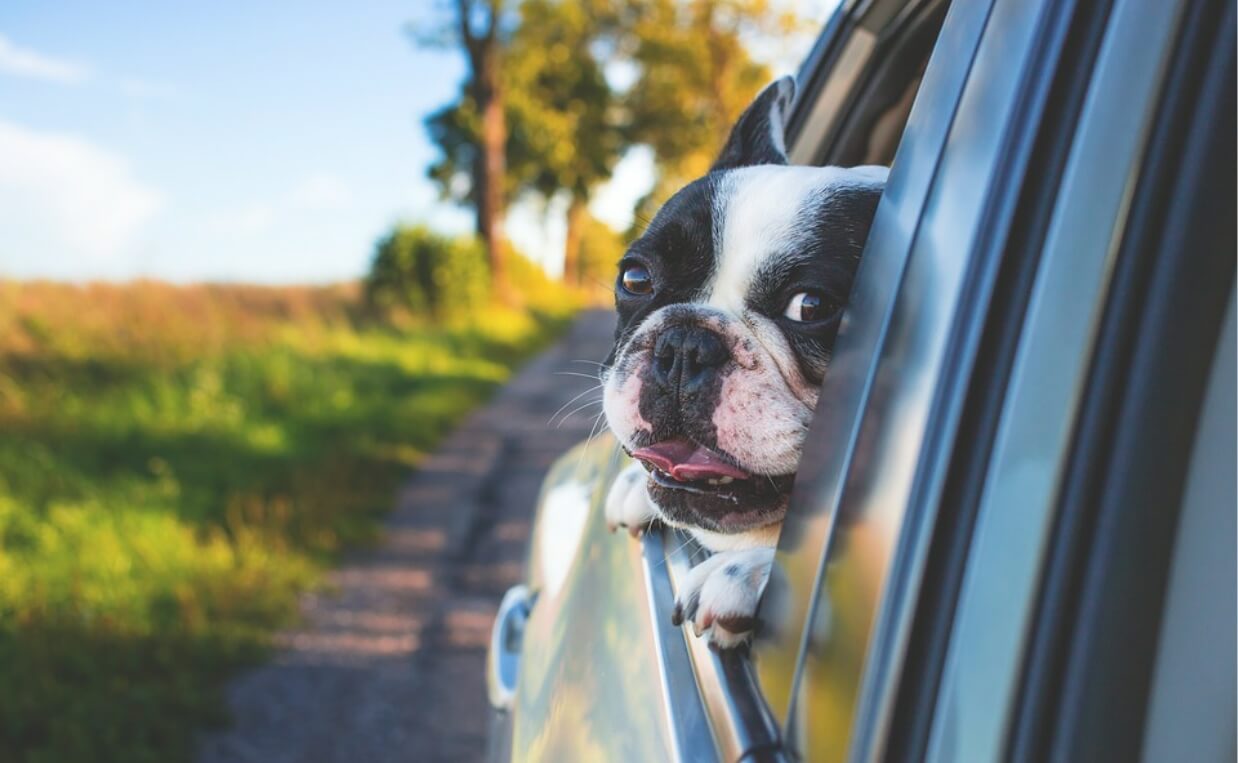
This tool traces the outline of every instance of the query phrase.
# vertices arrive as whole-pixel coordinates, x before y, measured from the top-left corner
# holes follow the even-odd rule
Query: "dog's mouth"
[[[756,475],[736,465],[718,452],[685,438],[676,438],[640,448],[632,452],[632,457],[642,462],[656,484],[667,489],[714,496],[736,503],[765,494],[786,494],[795,475]]]

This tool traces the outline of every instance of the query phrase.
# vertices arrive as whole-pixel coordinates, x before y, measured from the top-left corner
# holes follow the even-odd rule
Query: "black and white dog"
[[[678,594],[675,619],[689,621],[715,645],[726,648],[745,642],[753,626],[757,603],[764,588],[803,445],[849,290],[886,177],[886,167],[787,167],[784,122],[795,91],[789,76],[768,86],[741,116],[711,172],[674,194],[622,259],[615,291],[619,320],[616,341],[604,378],[604,409],[611,430],[636,462],[621,474],[608,495],[606,514],[611,527],[640,528],[655,520],[690,531],[713,555],[691,571]]]

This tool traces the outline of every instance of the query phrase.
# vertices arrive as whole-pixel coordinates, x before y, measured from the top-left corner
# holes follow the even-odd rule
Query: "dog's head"
[[[783,123],[794,94],[794,82],[787,77],[768,86],[740,118],[712,171],[675,193],[621,260],[615,290],[619,324],[604,387],[604,406],[609,425],[623,445],[649,472],[648,492],[668,523],[722,533],[741,533],[781,521],[845,301],[884,184],[886,168],[787,167]]]

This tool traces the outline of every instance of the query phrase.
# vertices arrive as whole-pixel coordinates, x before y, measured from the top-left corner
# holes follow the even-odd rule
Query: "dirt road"
[[[483,409],[472,415],[410,479],[387,521],[381,543],[349,559],[330,576],[328,592],[305,597],[303,628],[280,635],[281,650],[268,664],[236,679],[228,693],[235,724],[229,731],[204,737],[199,752],[200,763],[381,763],[385,761],[455,761],[479,759],[483,755],[488,716],[483,677],[484,656],[495,609],[506,588],[520,580],[533,505],[543,472],[562,452],[587,435],[599,408],[593,405],[556,427],[547,423],[555,411],[593,383],[570,374],[594,375],[596,367],[578,360],[601,361],[608,351],[614,325],[611,312],[586,312],[561,341],[531,362]],[[589,393],[565,410],[595,397]]]

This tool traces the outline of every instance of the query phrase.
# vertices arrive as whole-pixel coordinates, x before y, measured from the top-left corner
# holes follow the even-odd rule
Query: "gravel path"
[[[488,710],[483,681],[484,656],[495,611],[504,590],[521,579],[533,505],[544,472],[559,455],[588,434],[596,406],[570,418],[558,429],[546,424],[554,411],[591,385],[587,379],[555,372],[592,374],[594,367],[573,360],[602,360],[608,351],[615,322],[609,310],[586,312],[560,342],[526,365],[487,407],[473,414],[415,474],[402,491],[379,545],[349,559],[329,577],[329,592],[304,598],[304,627],[278,636],[281,650],[268,664],[236,679],[228,691],[234,724],[230,730],[203,738],[199,751],[199,763],[445,761],[478,760],[484,752]]]

